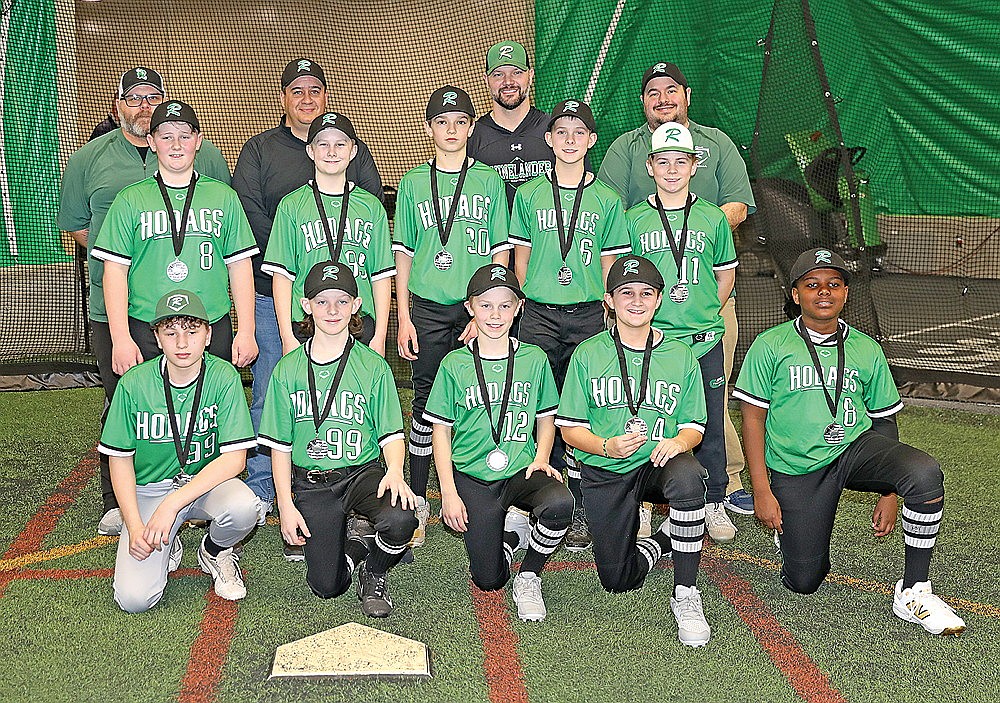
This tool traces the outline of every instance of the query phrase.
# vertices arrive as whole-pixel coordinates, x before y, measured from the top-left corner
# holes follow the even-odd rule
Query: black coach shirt
[[[305,150],[305,142],[297,138],[286,125],[284,115],[278,126],[253,137],[243,146],[233,175],[232,186],[239,196],[260,251],[252,260],[256,293],[272,297],[272,276],[261,272],[261,266],[278,204],[284,196],[307,183],[314,176],[315,167]],[[384,194],[381,179],[369,148],[359,138],[357,142],[358,152],[348,167],[346,177],[384,202]]]
[[[532,106],[527,115],[513,132],[497,124],[489,112],[478,120],[466,147],[468,155],[494,168],[505,183],[509,211],[512,207],[516,188],[542,174],[546,174],[553,168],[555,159],[552,149],[546,144],[544,139],[550,115]]]

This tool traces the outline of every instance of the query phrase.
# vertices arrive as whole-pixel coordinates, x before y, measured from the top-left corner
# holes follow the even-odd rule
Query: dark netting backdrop
[[[388,193],[390,218],[398,179],[432,152],[421,121],[429,92],[449,82],[469,90],[481,112],[490,108],[483,76],[486,49],[504,38],[525,43],[536,68],[534,102],[545,111],[570,96],[593,104],[600,137],[591,158],[595,168],[615,136],[644,123],[639,94],[642,72],[656,61],[675,61],[685,72],[692,88],[691,119],[724,130],[738,146],[750,169],[758,210],[735,233],[741,261],[736,285],[741,332],[736,365],[757,333],[787,318],[788,267],[799,252],[821,244],[842,253],[856,271],[847,318],[882,343],[899,383],[912,395],[998,401],[1000,382],[1000,214],[994,178],[1000,135],[995,125],[1000,20],[991,1],[969,0],[940,9],[919,0],[839,0],[730,3],[719,0],[568,0],[370,1],[298,0],[287,2],[168,0],[2,0],[0,83],[3,111],[0,145],[0,301],[0,388],[51,385],[54,373],[92,383],[94,366],[86,330],[86,257],[56,227],[60,176],[67,159],[109,113],[118,76],[131,67],[147,64],[165,75],[167,93],[196,107],[205,133],[234,167],[243,142],[279,121],[279,73],[288,60],[304,55],[326,69],[330,109],[347,113],[372,151]],[[389,352],[399,382],[408,383],[409,369]]]

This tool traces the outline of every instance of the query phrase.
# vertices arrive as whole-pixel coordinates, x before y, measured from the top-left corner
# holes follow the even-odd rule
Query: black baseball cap
[[[658,62],[654,64],[644,73],[642,81],[641,94],[644,92],[648,82],[656,78],[665,77],[670,77],[678,84],[684,88],[688,88],[687,80],[680,68],[674,64],[669,62]]]
[[[819,269],[833,269],[838,271],[843,275],[845,285],[850,283],[851,273],[846,263],[842,257],[828,249],[822,248],[815,248],[801,253],[790,268],[790,277],[792,287],[802,277],[811,271]]]
[[[551,131],[554,124],[559,117],[574,117],[580,119],[585,125],[589,131],[596,132],[596,123],[590,106],[584,102],[572,99],[568,99],[561,102],[556,105],[551,114],[548,124],[547,131]]]
[[[446,85],[433,92],[428,102],[425,113],[425,118],[428,122],[438,115],[450,112],[462,112],[468,114],[473,120],[476,116],[476,110],[468,93],[460,88],[450,85]]]
[[[309,59],[302,58],[298,58],[290,61],[284,69],[281,75],[281,89],[283,90],[299,77],[304,76],[311,76],[316,78],[326,89],[327,85],[324,72],[321,66],[317,63]]]
[[[343,291],[354,297],[358,297],[358,287],[357,282],[350,268],[342,264],[327,261],[315,264],[309,271],[304,282],[304,296],[310,300],[320,293],[327,290],[338,290]]]
[[[507,267],[499,264],[488,264],[479,268],[473,275],[468,283],[466,299],[470,301],[472,297],[480,295],[493,288],[501,286],[511,289],[519,300],[524,300],[525,296],[514,271]]]
[[[161,93],[165,92],[162,76],[155,70],[145,67],[137,67],[127,71],[121,76],[118,88],[118,95],[120,98],[125,96],[134,88],[138,86],[145,85],[153,87]]]
[[[177,289],[162,296],[156,305],[153,319],[150,324],[151,327],[166,319],[174,317],[188,317],[210,323],[204,304],[195,293],[182,289]]]
[[[606,287],[607,292],[611,293],[620,286],[632,283],[646,283],[661,292],[665,286],[663,278],[654,264],[646,258],[634,255],[630,255],[616,260],[609,269]]]
[[[324,130],[329,129],[336,129],[344,133],[353,141],[357,141],[357,137],[352,123],[348,117],[340,113],[327,112],[316,117],[311,123],[308,131],[307,140],[307,144],[311,144],[317,135]]]
[[[189,105],[183,102],[176,100],[172,100],[159,104],[154,110],[150,119],[149,134],[154,133],[160,124],[167,122],[183,122],[189,124],[195,132],[200,132],[200,124],[193,108]]]

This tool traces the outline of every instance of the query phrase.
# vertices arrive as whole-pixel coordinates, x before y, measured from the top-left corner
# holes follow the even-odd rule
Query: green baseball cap
[[[154,318],[149,325],[154,326],[163,320],[174,317],[189,317],[211,323],[204,305],[200,299],[195,293],[181,289],[177,289],[162,296],[156,305]]]
[[[653,132],[651,141],[650,156],[664,152],[678,152],[696,155],[691,134],[687,128],[677,122],[668,122],[661,125]]]
[[[502,41],[492,46],[487,53],[486,64],[486,74],[490,73],[498,67],[509,65],[526,71],[530,69],[530,64],[525,47],[516,41]]]

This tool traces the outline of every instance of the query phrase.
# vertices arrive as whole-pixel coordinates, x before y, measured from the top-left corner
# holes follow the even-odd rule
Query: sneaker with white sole
[[[168,559],[168,573],[171,573],[177,570],[180,566],[183,554],[183,544],[179,535],[176,535],[171,543]]]
[[[723,503],[726,509],[738,514],[745,515],[754,515],[754,506],[753,495],[741,488],[727,495]]]
[[[892,609],[895,615],[905,621],[921,625],[928,633],[945,636],[961,634],[966,628],[964,620],[956,614],[953,608],[933,594],[930,581],[917,582],[911,588],[903,589],[901,580],[896,583]]]
[[[393,611],[393,606],[389,591],[387,574],[376,575],[369,571],[366,564],[362,562],[357,572],[357,592],[361,605],[362,612],[368,617],[379,618],[387,617]]]
[[[415,515],[418,521],[418,525],[414,532],[409,545],[411,548],[420,547],[425,545],[427,524],[429,520],[430,512],[430,506],[428,501],[425,497],[416,496],[417,504],[415,510]]]
[[[288,562],[300,562],[305,561],[304,551],[302,545],[291,545],[283,541],[283,557]]]
[[[652,515],[652,503],[648,502],[641,502],[639,508],[639,525],[637,533],[637,540],[648,538],[652,535],[652,527],[651,523]]]
[[[528,545],[531,528],[529,515],[514,507],[508,509],[505,517],[504,528],[504,532],[512,532],[518,536],[518,544],[515,550],[521,550],[526,549]]]
[[[518,616],[522,621],[541,621],[546,617],[547,611],[542,595],[541,580],[539,576],[533,572],[521,572],[513,579],[512,593],[514,602],[517,606]]]
[[[711,630],[704,615],[700,593],[695,586],[689,586],[677,585],[670,601],[671,609],[678,625],[678,638],[682,644],[693,647],[702,647],[710,641]]]
[[[122,514],[118,507],[107,510],[99,522],[97,533],[104,536],[116,536],[121,535],[123,524]]]
[[[565,537],[564,545],[568,551],[583,551],[591,547],[592,543],[592,537],[586,520],[586,516],[583,508],[574,508],[571,526]]]
[[[714,542],[720,544],[733,542],[737,532],[737,529],[728,516],[726,510],[721,502],[717,503],[707,503],[705,507],[706,513],[706,525],[709,536]]]
[[[205,548],[205,535],[199,548],[197,558],[202,571],[213,577],[215,593],[221,598],[232,601],[239,600],[245,597],[247,593],[242,573],[238,564],[239,558],[231,547],[223,550],[215,557],[211,556]]]

